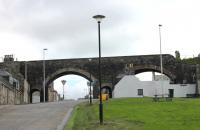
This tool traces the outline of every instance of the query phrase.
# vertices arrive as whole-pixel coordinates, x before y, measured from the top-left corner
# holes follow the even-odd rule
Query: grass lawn
[[[162,101],[158,102],[153,102],[151,98],[123,98],[119,99],[110,99],[109,101],[103,102],[104,112],[104,125],[99,125],[98,101],[91,106],[87,103],[83,103],[76,106],[70,119],[65,130],[200,130],[200,99],[196,99],[176,98],[171,102]]]

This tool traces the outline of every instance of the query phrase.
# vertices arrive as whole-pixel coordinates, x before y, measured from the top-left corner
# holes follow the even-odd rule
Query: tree
[[[180,52],[176,50],[175,53],[175,57],[177,60],[181,60],[180,56]]]

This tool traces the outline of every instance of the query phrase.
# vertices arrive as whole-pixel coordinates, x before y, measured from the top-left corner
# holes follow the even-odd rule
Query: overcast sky
[[[18,60],[37,60],[42,59],[42,48],[49,48],[45,58],[49,59],[70,58],[90,57],[98,56],[97,25],[96,21],[92,17],[93,15],[102,14],[106,16],[106,18],[102,23],[102,55],[105,56],[128,55],[134,55],[155,54],[159,53],[159,45],[158,24],[162,24],[162,46],[163,53],[174,54],[174,50],[179,50],[182,56],[182,57],[196,55],[199,53],[200,47],[199,48],[200,39],[198,35],[200,34],[200,7],[200,0],[100,0],[36,0],[0,0],[0,42],[1,48],[0,55],[2,56],[6,54],[14,54]]]
[[[168,53],[174,55],[175,50],[179,50],[182,58],[196,56],[200,53],[200,37],[199,39],[200,31],[200,1],[198,0],[0,0],[0,44],[1,48],[0,53],[0,57],[1,57],[7,54],[14,54],[15,58],[21,61],[38,60],[42,60],[42,52],[43,48],[48,48],[46,55],[46,59],[76,58],[87,57],[93,57],[98,56],[98,47],[97,22],[91,17],[97,14],[101,14],[106,16],[101,25],[102,47],[102,56],[136,55],[155,54],[159,54],[159,41],[158,24],[162,24],[161,33],[162,31],[162,49],[163,53]]]

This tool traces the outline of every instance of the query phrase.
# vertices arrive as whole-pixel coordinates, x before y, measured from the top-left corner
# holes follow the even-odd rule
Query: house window
[[[143,96],[143,89],[138,89],[138,96]]]

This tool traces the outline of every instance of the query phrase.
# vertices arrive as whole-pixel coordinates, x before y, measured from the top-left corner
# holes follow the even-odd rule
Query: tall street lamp
[[[100,124],[103,124],[103,106],[102,101],[101,86],[101,45],[100,30],[100,26],[101,20],[105,18],[105,16],[101,15],[96,15],[92,17],[97,20],[98,26],[98,35],[99,49],[99,64],[98,68],[99,74],[99,94],[100,98],[99,111],[99,116]]]
[[[44,48],[43,51],[43,89],[44,95],[43,93],[44,97],[43,95],[43,100],[45,103],[45,81],[46,83],[45,78],[45,51],[48,49]]]
[[[162,84],[163,78],[163,67],[162,54],[162,50],[161,37],[161,29],[162,25],[161,24],[157,25],[159,26],[159,32],[160,46],[160,60],[161,74],[161,83],[162,95],[163,97],[163,82]]]
[[[91,91],[91,71],[89,67],[90,78],[89,85],[90,89],[89,87],[89,95],[90,101],[89,99],[90,102],[90,106],[92,104],[92,100]],[[89,63],[91,64],[91,60],[93,59],[89,59]]]
[[[61,80],[61,81],[63,85],[63,101],[64,99],[64,86],[66,82],[66,80]]]

